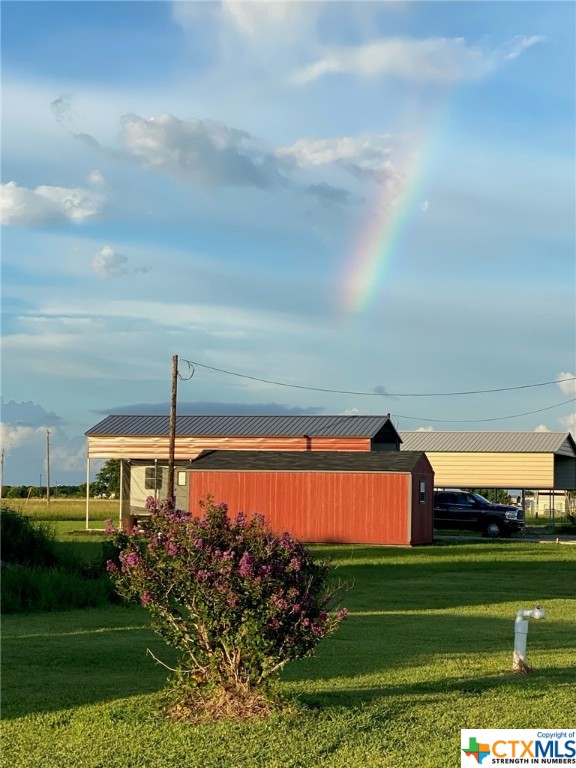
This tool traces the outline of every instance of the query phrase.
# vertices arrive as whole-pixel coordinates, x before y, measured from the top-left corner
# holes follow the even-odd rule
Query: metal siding
[[[305,450],[324,451],[370,451],[370,438],[365,438],[283,437],[177,437],[175,443],[175,459],[195,459],[203,450],[232,450],[301,451]],[[90,436],[88,440],[89,458],[152,459],[168,459],[169,436],[122,436],[110,437]]]
[[[550,453],[535,454],[517,453],[444,453],[428,452],[427,455],[434,469],[436,487],[515,488],[554,488],[554,455]]]
[[[573,442],[568,433],[550,432],[502,432],[480,431],[476,432],[458,431],[439,432],[434,430],[429,432],[399,432],[403,441],[402,450],[433,452],[516,453],[551,453],[560,452],[575,455]]]
[[[176,432],[178,436],[230,437],[297,437],[301,436],[332,437],[375,437],[385,426],[394,438],[397,434],[388,416],[360,415],[356,416],[334,415],[268,415],[264,416],[230,415],[180,415],[176,421]],[[168,435],[169,427],[169,415],[137,415],[119,414],[109,416],[90,429],[86,434],[90,436],[133,436],[137,435],[161,436]]]
[[[310,542],[410,545],[408,527],[408,497],[409,475],[368,473],[358,475],[350,473],[266,472],[196,472],[190,473],[190,508],[196,511],[198,499],[208,494],[227,503],[231,514],[243,511],[249,514],[262,512],[273,530],[280,532],[287,530],[300,539]]]
[[[562,444],[555,452],[558,455],[573,457],[576,457],[576,445],[572,436],[569,432]]]
[[[564,490],[576,490],[576,459],[571,457],[555,455],[554,460],[554,488]]]

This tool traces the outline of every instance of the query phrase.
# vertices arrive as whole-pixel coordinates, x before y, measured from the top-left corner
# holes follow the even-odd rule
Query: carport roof
[[[436,452],[519,453],[552,453],[572,457],[576,456],[576,444],[570,432],[503,432],[481,431],[474,432],[462,431],[433,431],[401,431],[402,450]]]
[[[186,415],[181,415],[176,418],[176,436],[221,437],[348,437],[373,438],[384,428],[397,439],[397,434],[388,415]],[[118,414],[108,416],[86,432],[86,436],[167,436],[169,432],[169,415],[146,415]]]

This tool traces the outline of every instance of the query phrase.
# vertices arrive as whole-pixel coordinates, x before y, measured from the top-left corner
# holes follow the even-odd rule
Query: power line
[[[576,376],[534,384],[516,385],[518,386],[465,391],[426,393],[402,393],[355,391],[306,386],[260,378],[211,366],[194,361],[182,359],[182,362],[187,363],[191,372],[185,381],[193,377],[195,366],[220,373],[241,378],[282,387],[327,393],[363,396],[394,397],[436,397],[457,396],[501,392],[540,387],[576,380]]]
[[[402,418],[410,420],[424,421],[444,423],[475,423],[499,421],[535,414],[550,410],[576,401],[576,397],[571,399],[543,408],[523,413],[505,416],[479,419],[453,420],[455,419],[442,419],[422,417],[416,417],[397,414],[393,414],[395,418]]]

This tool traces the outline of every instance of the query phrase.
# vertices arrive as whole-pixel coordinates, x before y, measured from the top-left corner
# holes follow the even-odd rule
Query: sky
[[[86,431],[109,413],[167,413],[173,355],[180,355],[179,413],[390,413],[397,429],[576,430],[575,381],[560,381],[576,376],[575,141],[575,5],[570,2],[235,2],[16,2],[2,1],[2,441],[5,484],[36,484],[45,473],[46,429],[50,431],[51,484],[77,483],[85,479]],[[543,384],[548,385],[470,395],[414,396]]]

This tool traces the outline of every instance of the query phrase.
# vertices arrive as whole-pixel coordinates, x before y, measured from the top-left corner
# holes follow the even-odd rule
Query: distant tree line
[[[513,500],[506,489],[467,489],[469,492],[476,493],[494,503],[508,505],[513,503]]]
[[[120,461],[111,459],[107,461],[97,475],[95,480],[90,483],[89,490],[90,496],[118,497],[120,488]],[[3,498],[46,498],[47,486],[13,485],[5,485],[2,489]],[[51,497],[86,497],[86,482],[76,485],[51,485],[50,490]]]
[[[2,491],[4,498],[45,498],[47,489],[46,486],[8,485],[4,485]],[[79,485],[65,485],[51,486],[50,491],[51,496],[64,497],[77,497],[82,495],[82,488],[85,496],[86,483]]]

